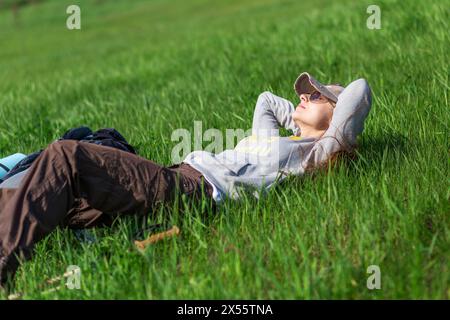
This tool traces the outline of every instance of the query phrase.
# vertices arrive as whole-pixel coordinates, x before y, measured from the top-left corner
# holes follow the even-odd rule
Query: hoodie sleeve
[[[292,118],[292,114],[295,109],[294,105],[288,100],[275,95],[267,91],[260,94],[257,101],[254,113],[252,127],[252,135],[261,135],[269,133],[272,135],[279,135],[279,128],[280,126],[293,131],[294,135],[300,135],[300,130],[295,124]]]
[[[372,97],[370,87],[365,79],[358,79],[349,84],[339,96],[330,125],[325,133],[315,144],[306,160],[308,165],[318,165],[329,159],[332,154],[347,148],[352,148],[356,146],[358,134],[361,134],[364,128],[364,122],[371,108]]]

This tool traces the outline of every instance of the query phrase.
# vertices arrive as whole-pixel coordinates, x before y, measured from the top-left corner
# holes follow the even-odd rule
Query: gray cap
[[[294,84],[294,88],[298,96],[302,94],[309,94],[315,91],[318,91],[326,97],[332,101],[337,102],[339,96],[344,89],[344,87],[337,85],[323,85],[308,73],[304,72],[299,75]]]

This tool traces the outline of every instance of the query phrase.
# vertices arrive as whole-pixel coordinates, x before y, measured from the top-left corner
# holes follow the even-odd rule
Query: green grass
[[[201,120],[204,128],[249,128],[258,93],[268,90],[296,102],[292,84],[300,71],[308,71],[324,82],[347,83],[361,77],[367,78],[373,90],[374,102],[360,142],[357,159],[332,170],[289,180],[271,191],[267,199],[224,203],[214,216],[209,210],[205,216],[200,207],[190,207],[184,215],[177,209],[162,208],[155,222],[166,216],[181,227],[182,236],[153,246],[142,254],[133,249],[132,236],[139,226],[133,218],[118,220],[111,229],[94,229],[99,241],[91,245],[79,243],[70,230],[59,230],[38,244],[34,259],[22,265],[16,277],[15,291],[26,292],[25,298],[60,299],[72,298],[91,299],[207,299],[211,298],[364,299],[449,299],[449,281],[449,130],[449,1],[377,1],[382,11],[382,30],[366,29],[367,7],[372,1],[350,1],[238,0],[214,2],[204,0],[100,1],[77,1],[82,10],[82,30],[69,32],[65,27],[65,8],[74,1],[48,1],[21,9],[17,23],[9,11],[0,11],[0,157],[16,152],[30,153],[48,144],[69,128],[85,124],[93,128],[115,127],[137,148],[142,156],[168,166],[172,149],[171,132],[177,128],[193,129],[194,120]],[[44,294],[39,285],[46,279],[62,273],[72,263],[82,268],[82,290],[62,290]],[[373,264],[381,266],[382,290],[368,290],[366,268]]]

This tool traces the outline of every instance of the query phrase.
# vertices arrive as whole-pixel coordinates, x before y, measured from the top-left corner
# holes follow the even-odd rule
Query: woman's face
[[[334,106],[330,100],[316,91],[311,94],[302,94],[300,97],[300,102],[296,108],[292,116],[295,123],[301,128],[306,126],[313,129],[318,130],[324,130],[328,129],[333,114]]]

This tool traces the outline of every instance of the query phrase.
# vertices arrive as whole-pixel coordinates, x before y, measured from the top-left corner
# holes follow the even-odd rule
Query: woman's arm
[[[280,126],[293,131],[294,135],[299,135],[300,131],[292,119],[292,114],[295,109],[294,105],[288,100],[275,95],[267,91],[260,94],[257,101],[253,117],[252,132],[253,135],[261,135],[269,133],[272,135],[279,135],[278,131]]]
[[[370,87],[365,79],[358,79],[349,84],[340,95],[329,127],[322,137],[316,142],[307,160],[307,164],[315,166],[327,161],[334,153],[345,150],[352,150],[357,144],[357,136],[362,133],[364,126],[364,122],[371,108],[372,97]]]

